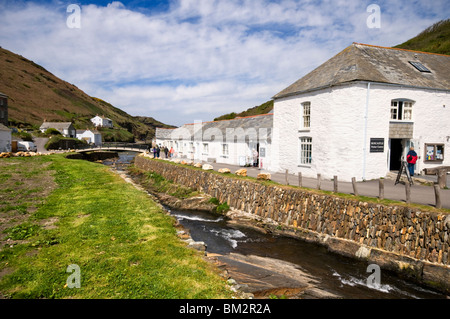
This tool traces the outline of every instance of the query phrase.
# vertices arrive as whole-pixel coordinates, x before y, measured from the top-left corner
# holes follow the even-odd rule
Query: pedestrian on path
[[[256,149],[253,149],[252,153],[253,159],[253,167],[257,167],[258,165],[258,151],[257,153]]]
[[[418,156],[417,158],[417,154],[414,150],[414,147],[410,147],[410,150],[407,155],[408,171],[409,169],[410,176],[414,176],[414,169]]]

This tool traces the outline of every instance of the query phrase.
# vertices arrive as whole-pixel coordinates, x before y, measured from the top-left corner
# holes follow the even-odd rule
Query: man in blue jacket
[[[417,158],[417,154],[414,150],[414,147],[410,147],[410,150],[407,155],[407,159],[408,167],[410,174],[410,176],[414,176],[414,167],[416,163],[418,156]]]

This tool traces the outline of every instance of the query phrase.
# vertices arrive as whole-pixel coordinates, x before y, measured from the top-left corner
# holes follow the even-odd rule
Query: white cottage
[[[11,129],[0,123],[0,153],[3,152],[10,152],[11,150]]]
[[[93,123],[95,127],[102,127],[111,128],[113,127],[113,123],[112,120],[106,117],[97,115],[93,118],[91,118],[91,122]]]
[[[244,166],[253,164],[253,154],[256,150],[256,164],[261,168],[268,168],[271,164],[271,156],[270,158],[273,120],[273,114],[262,115],[245,117],[228,120],[187,124],[175,129],[156,129],[156,143],[162,146],[173,147],[175,151],[175,156],[181,158],[194,161],[223,163],[227,164]]]
[[[58,130],[64,137],[68,137],[72,138],[76,137],[76,131],[71,122],[47,122],[45,121],[39,128],[42,133],[44,133],[47,129],[52,128]]]
[[[319,172],[324,178],[332,178],[336,175],[341,180],[366,180],[384,177],[390,170],[398,170],[410,146],[414,146],[419,158],[415,169],[418,174],[425,168],[450,165],[450,56],[353,43],[353,44],[293,84],[274,96],[274,107],[272,157],[271,170],[280,171],[301,172],[303,176],[316,177]]]
[[[97,146],[100,146],[102,143],[102,135],[97,131],[92,131],[88,129],[86,130],[76,130],[76,138],[81,140],[85,140],[88,144],[93,144]]]

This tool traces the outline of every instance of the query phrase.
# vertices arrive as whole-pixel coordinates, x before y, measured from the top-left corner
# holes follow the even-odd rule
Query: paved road
[[[411,202],[435,207],[435,197],[434,188],[429,185],[424,185],[420,182],[428,181],[434,184],[437,180],[437,176],[427,175],[425,176],[416,176],[414,185],[411,186]],[[402,183],[395,185],[395,178],[388,178],[384,179],[384,198],[387,199],[406,202],[406,196],[405,185]],[[379,180],[368,180],[370,181],[357,182],[357,188],[359,195],[378,198],[379,196]],[[247,171],[247,175],[256,178],[259,172],[271,173],[271,179],[276,182],[282,184],[286,184],[286,178],[285,173],[277,173],[246,166]],[[442,208],[450,208],[450,189],[440,189]],[[338,192],[350,194],[354,193],[353,187],[351,182],[338,182]],[[310,178],[302,177],[302,187],[317,189],[318,182],[316,178]],[[245,167],[218,163],[210,163],[216,171],[221,168],[229,168],[232,172]],[[333,191],[333,180],[321,180],[320,186],[320,190]],[[298,175],[288,174],[288,184],[298,186]],[[447,187],[450,188],[450,178],[447,178]]]

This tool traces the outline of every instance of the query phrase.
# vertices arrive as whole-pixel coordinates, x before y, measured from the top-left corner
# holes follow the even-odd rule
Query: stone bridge
[[[73,150],[79,153],[99,151],[125,151],[138,152],[143,153],[149,149],[149,145],[145,144],[125,143],[104,143],[104,144],[97,146],[90,145],[86,146],[82,146],[76,148]]]

